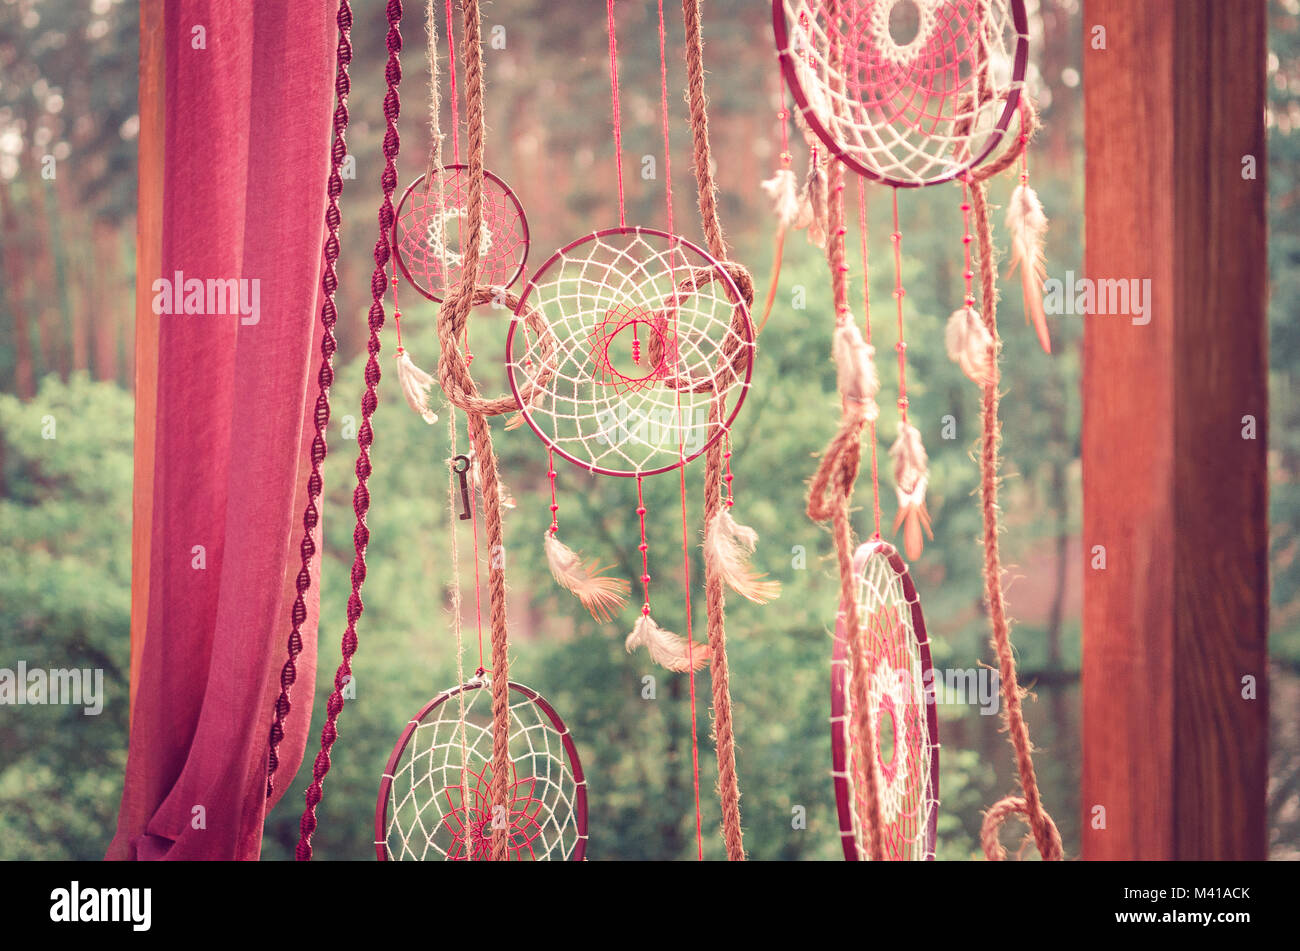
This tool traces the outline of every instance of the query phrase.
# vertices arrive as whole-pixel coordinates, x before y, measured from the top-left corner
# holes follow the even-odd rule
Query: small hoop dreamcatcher
[[[920,602],[903,559],[890,544],[878,540],[861,545],[854,558],[858,613],[864,655],[860,660],[866,672],[877,769],[883,856],[890,860],[927,860],[935,858],[939,751],[937,717],[932,695],[930,651]],[[832,753],[834,782],[841,839],[846,859],[853,861],[869,857],[862,778],[861,744],[856,735],[848,635],[842,608],[837,625],[832,664]]]
[[[508,836],[507,853],[510,860],[583,860],[587,843],[586,784],[577,750],[562,719],[542,696],[527,686],[509,682],[510,768],[505,802],[494,808],[491,792],[493,735],[491,697],[487,679],[479,675],[438,695],[408,724],[392,752],[381,783],[376,810],[376,852],[379,860],[490,860],[493,831],[504,823]]]
[[[1022,0],[772,0],[774,33],[784,75],[805,123],[835,156],[861,175],[895,186],[913,187],[949,181],[978,165],[1011,137],[1008,132],[1023,88],[1028,54],[1028,26]]]
[[[749,389],[754,339],[745,297],[727,269],[706,252],[685,239],[655,229],[619,227],[593,233],[562,248],[537,270],[524,290],[507,338],[507,369],[514,394],[535,393],[530,403],[520,399],[524,420],[553,452],[591,473],[641,478],[677,468],[696,458],[727,432]],[[549,358],[542,352],[546,342],[520,318],[530,309],[540,314],[549,329],[555,351]],[[726,408],[726,414],[710,413],[716,403]]]
[[[463,164],[442,165],[431,181],[423,174],[407,188],[398,206],[393,231],[393,242],[397,264],[407,281],[429,300],[441,303],[448,289],[459,282],[463,257],[460,246],[461,225],[468,216],[469,165]],[[479,284],[504,288],[513,285],[523,272],[529,247],[529,229],[523,207],[509,185],[490,172],[484,170],[482,196],[483,219],[479,247]]]

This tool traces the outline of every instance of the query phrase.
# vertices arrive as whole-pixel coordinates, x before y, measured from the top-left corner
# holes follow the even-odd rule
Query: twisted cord
[[[367,481],[372,469],[369,452],[373,439],[371,419],[378,403],[377,388],[381,376],[378,359],[381,347],[380,336],[385,320],[384,298],[388,285],[386,268],[391,252],[390,241],[394,219],[392,197],[397,185],[396,159],[401,148],[397,122],[400,111],[401,53],[402,43],[400,28],[403,6],[401,0],[388,0],[386,10],[388,29],[387,36],[386,91],[383,108],[387,126],[382,147],[386,162],[381,178],[383,197],[378,214],[379,234],[374,247],[375,268],[371,278],[372,302],[368,314],[369,336],[361,424],[358,430],[357,484],[353,496],[356,524],[353,537],[355,555],[351,573],[352,590],[347,609],[347,626],[342,639],[342,657],[327,704],[327,718],[321,730],[321,746],[313,767],[313,780],[305,794],[306,806],[300,820],[300,839],[295,853],[300,862],[312,858],[311,838],[317,826],[316,809],[323,797],[323,782],[331,767],[330,751],[337,736],[337,722],[344,704],[343,691],[352,678],[351,661],[358,644],[356,628],[364,608],[360,594],[366,575],[365,553],[369,536],[366,518],[370,502]]]
[[[509,668],[505,584],[505,562],[497,461],[486,419],[490,401],[478,402],[477,391],[461,356],[446,344],[466,323],[470,309],[487,293],[491,299],[492,289],[477,287],[483,209],[482,205],[484,138],[484,88],[479,9],[478,0],[464,0],[462,7],[465,32],[463,49],[466,71],[466,119],[468,142],[468,170],[466,232],[461,244],[463,256],[459,287],[445,298],[437,320],[442,350],[439,363],[439,377],[452,403],[465,410],[470,441],[476,453],[489,548],[488,586],[491,639],[493,740],[490,797],[495,807],[506,803],[510,770],[509,743]],[[506,824],[492,823],[492,861],[508,860],[509,831]],[[517,407],[502,405],[496,412]]]
[[[740,793],[735,761],[735,744],[725,630],[725,598],[722,577],[711,559],[705,558],[705,582],[708,638],[712,660],[710,670],[715,717],[714,727],[723,833],[729,861],[745,860],[739,801]],[[709,251],[718,262],[726,262],[728,254],[717,209],[705,95],[700,0],[683,0],[689,107],[699,211]],[[718,439],[706,450],[704,519],[708,526],[722,506],[723,440]],[[709,427],[720,425],[726,414],[722,399],[711,401]],[[735,265],[744,276],[738,283],[748,304],[752,304],[752,279],[743,267]]]
[[[338,39],[336,58],[336,108],[334,113],[330,171],[327,187],[328,200],[325,216],[327,236],[324,246],[321,284],[323,295],[320,317],[322,328],[317,396],[314,413],[315,432],[311,448],[311,469],[307,485],[308,497],[302,520],[303,534],[300,545],[301,565],[296,581],[297,592],[291,614],[291,631],[288,638],[287,657],[280,675],[281,691],[275,705],[274,721],[270,729],[266,794],[268,799],[274,794],[274,777],[279,765],[278,747],[284,737],[284,724],[292,711],[291,690],[297,678],[296,660],[303,649],[301,627],[306,619],[306,596],[312,584],[311,562],[317,551],[313,534],[319,522],[318,500],[322,490],[321,467],[327,455],[327,431],[330,418],[329,394],[333,380],[333,358],[338,345],[333,331],[337,321],[335,297],[338,282],[336,265],[340,252],[339,234],[341,221],[339,201],[343,188],[341,169],[346,156],[346,132],[349,120],[348,99],[350,88],[349,66],[352,56],[350,37],[352,14],[348,0],[342,0],[337,13]]]
[[[1006,724],[1013,748],[1024,798],[1009,797],[994,804],[986,815],[981,837],[986,857],[994,861],[1006,856],[997,839],[997,829],[1009,814],[1018,813],[1025,815],[1042,858],[1055,861],[1064,857],[1060,833],[1042,804],[1032,757],[1032,746],[1020,703],[1026,692],[1019,686],[1005,607],[999,547],[998,471],[999,467],[998,445],[1000,440],[999,397],[1000,368],[995,357],[991,381],[984,387],[981,412],[982,428],[980,460],[984,561],[983,575],[991,632],[991,641],[997,655]],[[996,316],[996,265],[985,181],[975,179],[971,191],[979,248],[983,319],[998,355],[1001,348]]]
[[[861,817],[869,857],[876,861],[884,859],[880,812],[880,779],[877,772],[876,742],[870,712],[869,693],[853,563],[853,534],[850,515],[853,491],[860,467],[862,431],[867,421],[863,413],[842,414],[840,427],[828,446],[811,483],[807,514],[816,521],[831,520],[840,582],[840,602],[843,611],[849,657],[855,733],[864,752],[856,759],[863,772],[860,784],[865,794],[866,817]],[[843,165],[832,160],[828,169],[828,236],[827,247],[837,324],[853,320],[849,304],[845,239],[846,229],[843,196]]]

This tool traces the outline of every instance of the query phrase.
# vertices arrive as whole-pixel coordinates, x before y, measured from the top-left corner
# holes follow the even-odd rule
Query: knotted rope
[[[729,861],[745,860],[739,805],[740,794],[735,762],[735,743],[725,635],[725,605],[723,580],[710,559],[705,558],[705,580],[708,636],[712,660],[710,669],[714,712],[715,745],[718,765],[718,791],[721,805],[723,834]],[[709,252],[734,277],[748,308],[753,298],[753,281],[743,265],[726,260],[728,251],[718,216],[705,95],[700,0],[683,0],[688,97],[699,210]],[[704,524],[710,525],[722,506],[723,440],[718,439],[706,450]],[[725,417],[721,398],[711,401],[710,426],[717,426]],[[734,354],[727,353],[723,359],[732,359]]]
[[[295,853],[299,861],[312,858],[311,838],[317,826],[315,809],[323,797],[323,782],[331,767],[330,751],[337,736],[337,722],[344,704],[343,691],[352,678],[351,659],[358,646],[356,627],[364,609],[361,593],[366,575],[365,553],[369,536],[366,520],[370,499],[366,483],[371,472],[369,450],[374,438],[371,420],[378,403],[377,388],[381,375],[378,359],[381,347],[380,336],[385,320],[384,298],[388,285],[386,269],[391,253],[390,240],[394,219],[392,197],[397,185],[396,160],[401,147],[397,124],[400,108],[400,96],[402,39],[400,29],[403,6],[401,0],[388,0],[386,8],[388,57],[385,68],[386,90],[383,109],[387,125],[382,147],[386,162],[381,178],[383,196],[378,215],[379,231],[373,254],[375,265],[371,278],[372,302],[368,313],[369,339],[365,376],[366,388],[361,401],[362,421],[358,430],[357,484],[352,497],[356,519],[353,541],[355,555],[351,573],[352,590],[347,609],[347,625],[342,641],[342,657],[327,704],[327,718],[321,730],[321,746],[313,767],[313,780],[305,794],[306,806],[300,820],[300,839]],[[346,35],[342,11],[340,15],[340,50]]]
[[[484,88],[479,9],[478,0],[464,0],[462,7],[465,31],[463,51],[466,70],[468,158],[467,217],[464,238],[461,244],[463,258],[459,286],[447,294],[437,318],[441,350],[437,374],[450,402],[465,411],[470,439],[476,453],[489,547],[488,583],[491,638],[493,739],[492,750],[492,777],[489,791],[493,807],[507,807],[510,770],[509,741],[509,669],[503,533],[497,462],[486,417],[519,408],[513,398],[481,399],[455,342],[472,306],[497,299],[500,289],[477,286],[483,218],[482,195],[484,175]],[[492,822],[492,860],[508,860],[509,824]],[[537,331],[539,318],[530,312],[526,320]],[[508,304],[513,295],[504,295]]]
[[[343,188],[341,169],[347,153],[345,136],[349,120],[347,99],[350,91],[349,67],[352,56],[350,37],[352,14],[348,0],[341,0],[336,19],[338,30],[335,89],[337,102],[334,114],[330,172],[327,187],[328,202],[325,214],[327,237],[324,245],[321,284],[323,299],[320,315],[322,330],[314,420],[315,431],[310,452],[311,468],[307,484],[307,501],[302,520],[303,534],[300,546],[301,566],[296,581],[296,595],[291,614],[291,631],[288,638],[287,656],[280,675],[281,691],[275,705],[274,719],[270,730],[266,795],[269,800],[274,793],[274,777],[279,765],[277,749],[284,736],[284,724],[292,710],[291,691],[297,677],[296,661],[303,648],[301,629],[307,615],[305,601],[312,582],[310,566],[317,549],[313,534],[319,522],[318,500],[322,490],[321,467],[327,455],[327,431],[330,418],[329,392],[333,381],[333,358],[338,345],[333,331],[337,321],[335,294],[338,283],[336,263],[340,253],[339,233],[341,220],[339,201]]]

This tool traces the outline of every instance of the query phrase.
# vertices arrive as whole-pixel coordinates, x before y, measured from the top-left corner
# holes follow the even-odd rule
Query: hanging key
[[[462,506],[462,510],[459,516],[460,520],[468,520],[472,517],[469,487],[467,478],[467,474],[470,464],[470,460],[468,456],[462,454],[454,457],[453,464],[453,471],[459,475],[460,490]]]

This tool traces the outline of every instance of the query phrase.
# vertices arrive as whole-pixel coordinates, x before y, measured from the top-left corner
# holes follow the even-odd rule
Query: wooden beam
[[[1104,280],[1150,280],[1143,316],[1084,316],[1083,471],[1085,561],[1083,671],[1083,857],[1089,859],[1262,859],[1266,857],[1268,540],[1266,465],[1267,402],[1265,100],[1265,0],[1085,0],[1083,25],[1086,146],[1086,275],[1100,299]]]
[[[135,401],[130,678],[129,699],[133,710],[145,637],[149,602],[159,317],[152,312],[153,282],[161,274],[161,254],[165,125],[165,38],[163,0],[142,0],[140,11],[138,181],[136,255],[134,378]]]

